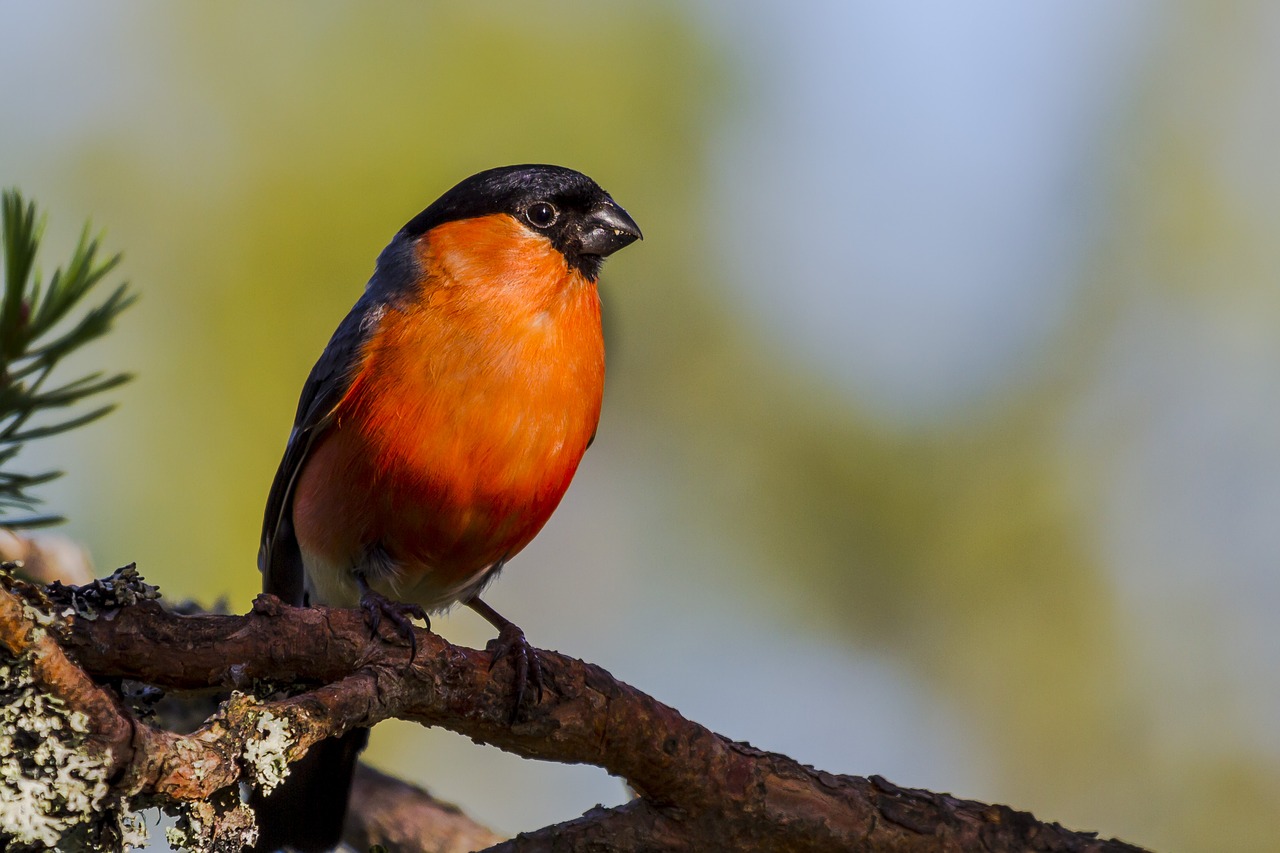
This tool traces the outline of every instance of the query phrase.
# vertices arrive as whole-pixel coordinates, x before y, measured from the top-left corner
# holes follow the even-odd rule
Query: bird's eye
[[[548,202],[539,201],[529,206],[525,212],[526,219],[534,226],[540,228],[548,228],[558,220],[558,210]]]

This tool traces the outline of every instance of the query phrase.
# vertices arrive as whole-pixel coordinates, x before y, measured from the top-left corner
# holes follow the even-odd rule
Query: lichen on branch
[[[9,851],[35,851],[55,848],[111,851],[143,846],[148,839],[145,824],[126,799],[107,784],[116,764],[98,740],[97,720],[49,688],[47,657],[51,641],[37,609],[10,607],[5,615],[12,617],[14,608],[23,611],[27,629],[4,631],[5,649],[0,658],[0,837]],[[6,627],[15,627],[11,619],[4,620]]]
[[[70,614],[61,641],[84,675],[144,682],[170,691],[221,689],[240,691],[192,734],[179,734],[133,720],[128,733],[112,727],[117,708],[98,703],[88,713],[122,763],[113,790],[124,796],[186,808],[189,825],[225,820],[221,843],[214,831],[193,842],[200,851],[236,844],[243,816],[225,792],[240,781],[270,785],[279,781],[282,761],[296,761],[318,740],[393,717],[443,727],[524,757],[597,765],[627,780],[641,799],[614,809],[597,809],[574,821],[519,836],[494,847],[498,851],[571,850],[610,851],[728,849],[751,851],[902,850],[1040,850],[1132,853],[1139,848],[1039,821],[1025,812],[897,786],[883,779],[836,775],[721,737],[597,667],[553,652],[538,652],[544,670],[545,696],[525,702],[514,725],[510,719],[510,663],[494,665],[488,652],[457,647],[426,631],[416,633],[417,655],[393,638],[372,636],[359,610],[290,607],[269,596],[260,596],[247,616],[174,614],[152,599],[113,607],[104,619],[77,615],[64,589],[55,611]],[[16,597],[0,589],[0,638],[16,626],[4,622],[5,601]],[[379,800],[356,796],[363,808],[377,808]],[[366,820],[364,839],[383,824]],[[195,802],[221,803],[210,812]],[[428,812],[448,823],[447,811]],[[407,850],[455,848],[403,846]]]

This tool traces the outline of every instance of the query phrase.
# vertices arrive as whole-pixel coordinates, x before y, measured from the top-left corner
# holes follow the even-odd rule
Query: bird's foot
[[[512,704],[510,722],[515,723],[522,704],[527,687],[532,684],[536,692],[536,702],[541,702],[543,695],[543,682],[541,666],[536,650],[527,640],[522,630],[512,623],[508,623],[500,628],[499,635],[487,644],[486,649],[491,653],[490,670],[501,660],[510,657],[513,669]]]
[[[543,675],[537,653],[518,626],[503,617],[476,596],[463,602],[500,630],[498,637],[488,643],[485,649],[491,653],[490,670],[502,659],[510,657],[513,668],[513,699],[510,717],[511,724],[516,721],[528,685],[532,684],[536,690],[536,701],[541,702],[543,694]]]
[[[379,637],[379,629],[384,618],[395,628],[397,634],[406,641],[410,648],[410,664],[416,659],[417,643],[413,619],[421,620],[430,631],[430,619],[424,608],[417,604],[394,601],[372,589],[362,577],[357,576],[361,592],[360,606],[372,637]]]

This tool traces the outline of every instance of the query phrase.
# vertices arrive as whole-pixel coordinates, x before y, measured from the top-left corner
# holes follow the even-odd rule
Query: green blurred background
[[[262,506],[305,374],[396,228],[461,177],[496,164],[552,161],[592,174],[641,222],[647,240],[610,260],[602,283],[610,347],[610,382],[599,437],[558,515],[491,592],[491,602],[540,644],[596,662],[720,732],[825,768],[1018,805],[1046,818],[1169,851],[1276,850],[1280,845],[1280,626],[1280,156],[1280,6],[1191,2],[653,4],[0,3],[0,184],[19,186],[52,212],[46,268],[67,252],[84,216],[105,228],[143,299],[92,357],[139,374],[110,420],[31,452],[26,465],[56,464],[72,473],[45,494],[105,570],[133,560],[168,596],[247,605],[259,584],[254,562]],[[369,756],[511,833],[625,799],[622,783],[594,769],[527,763],[444,732],[380,725]],[[470,612],[436,621],[451,640],[481,646],[491,632]]]

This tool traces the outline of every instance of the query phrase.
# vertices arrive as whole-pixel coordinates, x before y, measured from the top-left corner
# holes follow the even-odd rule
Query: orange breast
[[[418,297],[400,308],[388,307],[364,351],[362,365],[331,426],[303,468],[293,499],[295,527],[304,555],[318,555],[325,565],[358,567],[373,547],[390,559],[401,576],[398,590],[417,589],[410,597],[436,607],[438,598],[478,577],[488,566],[521,550],[544,525],[566,490],[599,420],[605,363],[596,285],[571,269],[546,239],[530,233],[507,215],[495,215],[438,226],[419,242],[418,254],[423,273]]]

